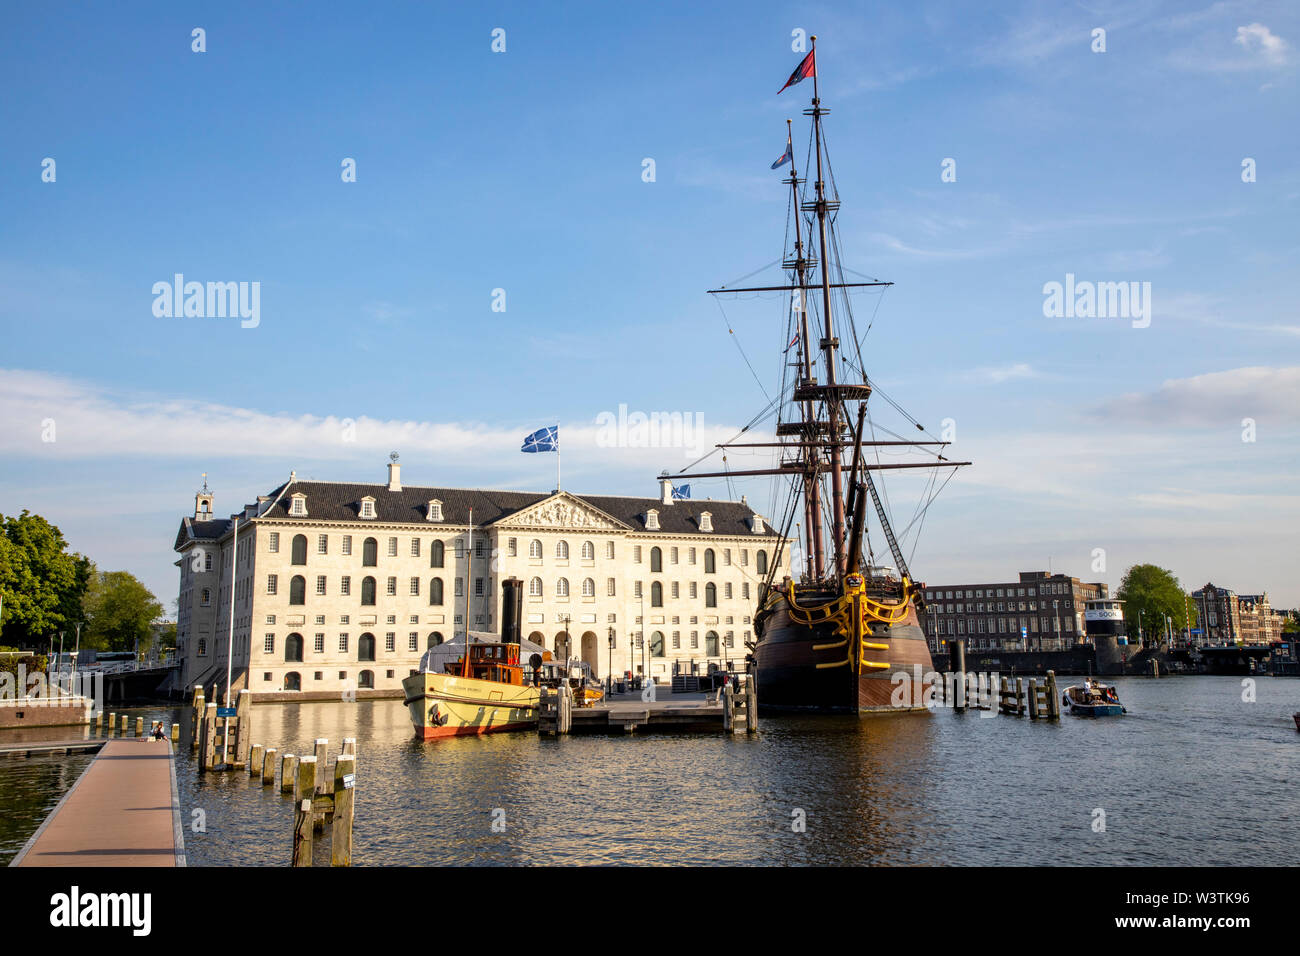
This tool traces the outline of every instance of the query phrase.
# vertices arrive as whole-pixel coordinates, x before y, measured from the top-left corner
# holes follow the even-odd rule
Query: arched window
[[[368,567],[377,567],[377,540],[372,537],[367,537],[363,543],[363,566]]]
[[[373,689],[375,685],[374,682],[374,672],[369,670],[362,670],[358,677],[358,689]]]
[[[584,541],[582,545],[581,556],[582,560],[594,560],[594,544],[590,541]]]
[[[445,544],[440,540],[435,540],[430,547],[430,567],[435,568],[443,568],[445,565]]]
[[[540,540],[535,539],[530,542],[529,549],[529,559],[542,559],[542,545]]]
[[[569,547],[566,541],[561,540],[556,543],[556,559],[567,560],[569,557]]]
[[[719,656],[719,637],[717,633],[713,631],[709,631],[706,635],[705,640],[705,648],[706,656]]]
[[[358,661],[374,662],[375,658],[375,636],[371,633],[367,632],[362,634],[358,643]]]
[[[304,643],[301,633],[292,633],[285,639],[285,656],[284,658],[286,662],[302,662]]]
[[[656,631],[652,633],[650,640],[650,655],[653,657],[665,657],[665,650],[664,633]]]
[[[205,638],[200,638],[198,642],[198,654],[201,656],[206,656],[207,646],[207,642]]]
[[[704,569],[705,573],[715,573],[716,569],[715,553],[713,549],[709,548],[704,550]]]
[[[442,579],[435,578],[430,580],[430,586],[429,590],[430,596],[430,605],[442,605],[444,601],[444,585]]]
[[[657,573],[662,572],[662,551],[658,546],[651,548],[650,555],[650,569],[652,573]]]
[[[290,605],[305,605],[305,578],[301,575],[296,575],[291,579],[290,588]]]
[[[284,676],[283,689],[286,691],[301,691],[301,678],[299,673],[295,672],[289,672]]]
[[[582,596],[585,598],[593,598],[595,595],[595,587],[594,580],[590,578],[585,578],[582,585]]]
[[[558,579],[556,587],[556,597],[569,597],[569,584],[566,578],[562,577]]]
[[[439,632],[432,632],[428,637],[427,647],[432,648],[441,645],[444,641],[443,635]]]
[[[651,584],[651,603],[652,607],[663,607],[663,587],[661,582],[656,581]]]
[[[711,582],[705,586],[705,597],[706,607],[717,608],[717,592],[716,585]]]
[[[363,606],[367,605],[372,606],[376,604],[376,583],[373,577],[368,576],[363,579],[362,583],[361,602]]]
[[[307,539],[305,535],[299,534],[292,539],[291,554],[291,565],[306,565],[307,561]]]
[[[757,573],[760,575],[766,575],[768,571],[768,558],[767,553],[763,550],[758,550],[756,560]]]
[[[529,597],[541,597],[543,592],[542,581],[540,577],[534,577],[530,580],[529,587]]]

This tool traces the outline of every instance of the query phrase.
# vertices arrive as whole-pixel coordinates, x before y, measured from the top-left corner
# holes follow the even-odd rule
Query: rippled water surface
[[[1241,679],[1227,676],[1116,680],[1130,714],[1119,719],[1062,718],[1058,724],[969,712],[883,718],[763,718],[758,736],[718,735],[542,738],[524,733],[418,743],[400,701],[255,707],[256,739],[283,752],[308,753],[316,737],[329,738],[332,756],[346,735],[359,739],[354,861],[359,865],[512,864],[1084,864],[1293,864],[1300,860],[1296,791],[1300,739],[1290,715],[1300,708],[1300,680],[1259,678],[1256,703],[1243,702]],[[240,773],[198,775],[183,748],[177,774],[190,864],[286,865],[291,850],[291,801]],[[62,785],[38,762],[0,761],[0,853],[15,851],[42,816],[86,760],[40,758],[64,768]],[[141,709],[131,714],[180,721],[181,710]],[[492,832],[493,810],[504,810],[504,832]],[[18,823],[7,824],[13,804],[27,806]]]

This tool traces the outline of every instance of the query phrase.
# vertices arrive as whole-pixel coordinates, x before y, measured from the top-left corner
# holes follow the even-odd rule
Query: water
[[[419,742],[414,740],[404,706],[395,701],[256,706],[256,739],[283,752],[309,753],[315,737],[329,738],[332,757],[346,735],[359,739],[353,861],[358,865],[647,864],[1029,864],[1284,865],[1297,863],[1296,731],[1290,715],[1300,708],[1300,680],[1260,678],[1257,703],[1243,703],[1240,677],[1117,678],[1127,717],[1093,720],[1063,716],[1058,724],[969,712],[883,718],[762,718],[759,736],[540,737],[524,734]],[[197,774],[187,752],[177,767],[191,865],[285,865],[289,859],[293,810],[277,788],[251,783],[246,773]],[[17,794],[40,784],[0,761],[0,820]],[[504,811],[505,832],[492,832],[495,809]],[[170,722],[181,712],[142,711]]]

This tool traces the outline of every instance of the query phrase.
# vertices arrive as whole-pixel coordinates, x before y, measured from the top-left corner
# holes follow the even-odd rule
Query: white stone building
[[[198,492],[193,516],[183,519],[175,543],[180,571],[177,640],[184,687],[225,688],[233,579],[233,652],[229,664],[235,689],[250,688],[258,699],[330,699],[354,691],[360,697],[400,696],[400,681],[417,667],[423,650],[466,630],[500,632],[501,581],[513,576],[525,583],[522,634],[554,653],[584,659],[600,678],[629,671],[669,680],[674,668],[717,662],[743,668],[760,583],[776,560],[776,581],[789,572],[789,554],[779,535],[743,501],[673,500],[666,480],[657,499],[402,486],[399,465],[391,462],[386,485],[291,480],[229,518],[215,519],[212,492]]]

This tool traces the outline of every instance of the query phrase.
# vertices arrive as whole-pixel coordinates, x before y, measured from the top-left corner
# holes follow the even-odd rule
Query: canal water
[[[665,864],[1124,865],[1293,865],[1300,861],[1297,787],[1300,739],[1290,715],[1300,709],[1300,680],[1262,677],[1255,681],[1256,702],[1243,701],[1242,678],[1225,677],[1117,678],[1129,715],[1115,719],[1062,718],[1058,724],[940,709],[930,715],[877,718],[763,717],[758,736],[723,735],[541,738],[527,733],[424,742],[414,741],[405,708],[397,701],[255,706],[256,740],[288,753],[310,753],[316,737],[329,739],[331,759],[347,735],[359,741],[353,862],[358,865]],[[177,774],[190,865],[286,865],[290,859],[292,800],[238,772],[199,775],[183,747]],[[0,864],[16,851],[85,759],[0,760]],[[147,708],[129,712],[169,722],[182,719],[181,709]],[[47,767],[65,767],[57,781]]]

